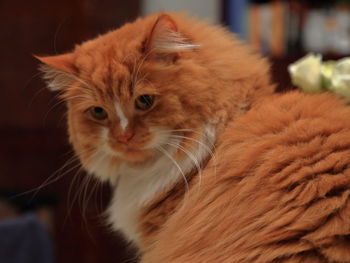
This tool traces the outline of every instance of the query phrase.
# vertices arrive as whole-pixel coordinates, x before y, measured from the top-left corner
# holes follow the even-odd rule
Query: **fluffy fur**
[[[218,138],[215,151],[217,162],[210,161],[203,172],[201,184],[194,182],[191,191],[184,199],[175,197],[175,193],[170,193],[155,202],[152,207],[142,214],[143,229],[150,231],[152,224],[154,237],[147,241],[152,244],[145,254],[144,262],[297,262],[350,262],[350,166],[350,109],[341,102],[329,95],[306,95],[295,92],[266,99],[263,103],[232,122]],[[171,216],[164,216],[164,207]],[[156,230],[161,225],[162,231]]]
[[[330,95],[304,95],[296,92],[280,96],[272,95],[273,87],[270,83],[268,63],[249,47],[243,45],[221,27],[210,26],[178,14],[156,14],[136,21],[78,46],[69,54],[37,58],[46,65],[42,67],[50,88],[61,91],[61,97],[67,101],[70,140],[85,169],[101,180],[109,181],[115,192],[108,212],[111,225],[139,247],[144,262],[350,262],[349,225],[349,201],[350,178],[348,166],[350,155],[350,110]],[[148,110],[141,110],[134,106],[139,97],[146,94],[154,96],[154,103]],[[104,108],[107,118],[96,118],[90,111],[96,107]]]

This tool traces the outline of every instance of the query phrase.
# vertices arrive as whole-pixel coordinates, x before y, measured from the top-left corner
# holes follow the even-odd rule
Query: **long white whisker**
[[[185,184],[186,189],[187,193],[189,191],[189,187],[188,182],[184,173],[180,166],[176,161],[165,149],[160,146],[159,145],[156,149],[158,150],[169,158],[174,164],[176,166],[183,177]]]
[[[197,143],[206,149],[208,153],[210,153],[213,158],[215,158],[214,154],[212,150],[212,149],[202,142],[196,139],[190,137],[178,135],[170,134],[169,137],[173,138],[177,138],[193,141]]]
[[[180,144],[176,143],[166,143],[167,145],[175,147],[177,149],[179,149],[185,153],[192,161],[196,167],[198,173],[199,179],[199,186],[201,185],[202,177],[201,166],[198,160],[192,153],[188,151],[183,147]]]
[[[215,153],[210,150],[210,149],[207,145],[207,147],[210,151],[208,151],[208,152],[213,160],[214,171],[214,175],[216,178],[217,174],[217,159]],[[190,142],[184,141],[183,142],[183,143],[188,144],[190,144]],[[206,147],[206,145],[202,143],[204,147],[205,145]]]
[[[198,131],[191,129],[171,129],[167,130],[161,130],[155,131],[155,133],[159,133],[159,134],[163,133],[167,133],[168,135],[168,133],[183,132],[188,132],[195,133],[199,135],[204,136],[203,132]],[[208,141],[213,148],[214,146],[214,144],[212,142]]]
[[[217,176],[217,159],[214,152],[215,147],[214,144],[209,141],[207,142],[211,144],[212,148],[207,145],[201,141],[198,140],[187,136],[175,134],[168,133],[171,132],[179,132],[186,131],[195,132],[194,130],[190,129],[174,129],[172,130],[163,130],[153,132],[156,134],[158,133],[159,134],[166,133],[171,140],[171,138],[178,139],[182,139],[183,144],[184,143],[188,143],[190,142],[186,142],[186,140],[195,142],[203,147],[210,155],[213,160],[214,166],[214,175]],[[203,133],[196,132],[196,133],[201,134]]]

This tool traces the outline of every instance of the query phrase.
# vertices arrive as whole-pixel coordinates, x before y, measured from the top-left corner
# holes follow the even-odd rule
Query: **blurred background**
[[[187,0],[102,0],[68,0],[52,1],[42,0],[22,1],[0,0],[0,7],[0,145],[0,262],[65,262],[136,262],[133,250],[127,246],[118,234],[112,234],[104,224],[103,211],[108,203],[110,195],[108,186],[98,185],[81,171],[77,161],[71,158],[72,152],[67,140],[65,117],[65,106],[52,94],[46,88],[38,73],[38,63],[31,54],[52,55],[72,50],[75,45],[119,26],[139,16],[161,10],[172,10],[183,11],[201,18],[225,25],[241,39],[252,44],[271,60],[273,78],[278,84],[278,91],[292,89],[287,70],[287,65],[309,52],[322,53],[325,58],[339,58],[350,54],[350,1],[311,1]],[[28,247],[30,251],[25,261],[9,261],[5,255],[28,253]],[[21,246],[26,241],[27,246]],[[13,234],[14,227],[17,232]]]

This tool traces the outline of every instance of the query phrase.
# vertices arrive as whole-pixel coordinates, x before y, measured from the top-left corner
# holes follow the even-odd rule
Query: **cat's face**
[[[193,147],[193,139],[200,137],[203,128],[212,113],[210,106],[210,92],[205,91],[207,87],[195,76],[202,73],[203,68],[192,63],[192,58],[195,54],[197,47],[189,38],[178,33],[174,21],[167,16],[163,16],[155,20],[142,24],[137,21],[118,30],[78,46],[73,53],[52,57],[38,58],[49,66],[44,68],[50,86],[63,92],[61,97],[67,101],[70,139],[84,166],[87,170],[102,177],[112,176],[109,171],[117,171],[120,165],[127,163],[135,166],[151,162],[156,159],[165,151],[171,151],[182,140],[179,135],[193,138],[181,147]]]

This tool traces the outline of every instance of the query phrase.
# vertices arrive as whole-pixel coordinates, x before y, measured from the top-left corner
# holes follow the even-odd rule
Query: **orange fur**
[[[61,97],[67,101],[70,140],[84,167],[102,180],[108,180],[116,190],[109,212],[111,224],[139,247],[143,262],[349,262],[349,202],[350,178],[348,166],[350,155],[350,110],[330,95],[304,95],[296,92],[284,95],[272,95],[273,87],[270,83],[268,63],[249,47],[241,44],[222,28],[213,26],[176,14],[156,14],[136,21],[78,46],[71,52],[65,55],[37,58],[47,65],[42,67],[50,87],[62,92]],[[141,111],[135,107],[135,101],[145,93],[155,98],[149,109]],[[98,119],[90,114],[94,107],[102,107],[109,117]]]
[[[329,94],[319,95],[306,95],[294,92],[269,98],[245,115],[238,118],[228,126],[218,139],[215,152],[218,162],[211,161],[203,172],[201,185],[194,183],[191,190],[175,208],[171,207],[170,216],[162,226],[162,231],[154,235],[152,242],[146,250],[143,262],[309,262],[350,262],[350,166],[350,109]],[[148,225],[158,221],[150,217]]]

